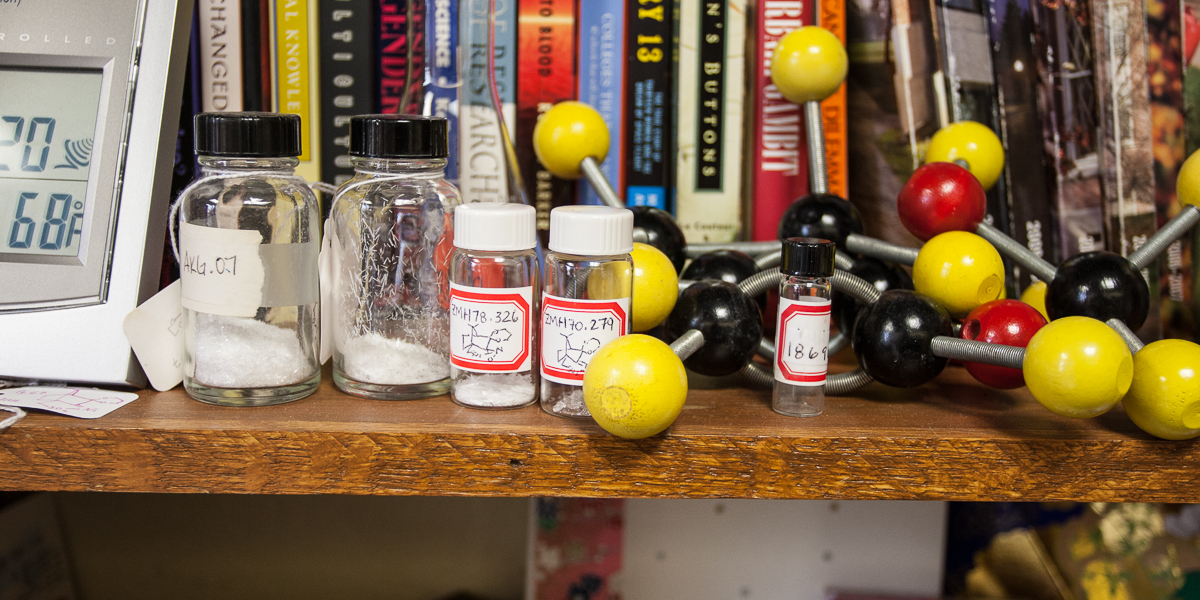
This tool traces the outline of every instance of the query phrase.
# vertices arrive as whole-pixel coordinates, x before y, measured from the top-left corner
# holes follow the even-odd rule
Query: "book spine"
[[[261,4],[266,0],[241,0],[241,34],[243,86],[243,111],[264,111],[270,106],[269,101],[263,94],[263,77],[269,77],[269,71],[264,75],[262,57],[262,15]]]
[[[1074,255],[1104,248],[1103,213],[1096,139],[1096,103],[1092,38],[1086,5],[1061,3],[1052,5],[1033,3],[1033,15],[1036,27],[1043,33],[1035,38],[1037,83],[1042,110],[1042,133],[1044,141],[1047,186],[1053,220],[1056,226],[1055,236],[1058,255],[1064,259]]]
[[[987,7],[981,5],[966,11],[957,5],[951,6],[941,2],[938,7],[938,19],[941,59],[948,102],[946,120],[950,122],[973,121],[986,125],[994,131],[1000,131],[1000,121],[988,29]],[[987,193],[987,216],[993,225],[1003,231],[1009,231],[1007,192],[1005,179],[1001,176]],[[1016,274],[1010,273],[1009,279]]]
[[[1146,31],[1142,3],[1135,0],[1092,0],[1092,28],[1096,60],[1096,85],[1099,125],[1100,168],[1108,249],[1126,256],[1141,246],[1156,230],[1148,61],[1145,35]],[[1161,337],[1159,302],[1151,302],[1150,313],[1144,326],[1138,333],[1146,340]],[[1152,265],[1144,272],[1150,285],[1151,299],[1158,296],[1157,267]]]
[[[784,0],[764,0],[758,5],[756,13],[754,54],[752,65],[752,95],[747,99],[753,107],[751,131],[752,157],[748,199],[752,204],[752,235],[755,240],[777,240],[778,224],[788,206],[809,192],[808,161],[804,118],[801,106],[785,100],[770,78],[771,61],[779,40],[791,30],[813,24],[815,7],[811,2]]]
[[[1034,25],[1029,0],[990,0],[990,30],[999,109],[1001,116],[999,134],[1006,151],[1005,185],[1008,197],[1011,237],[1054,265],[1059,261],[1052,240],[1052,226],[1043,152],[1029,150],[1042,147],[1041,115],[1036,89],[1035,50],[1033,45]],[[1014,293],[1018,293],[1036,279],[1017,266],[1012,271],[1017,277]]]
[[[201,87],[200,92],[203,112],[243,111],[243,90],[241,20],[240,0],[199,0],[198,5],[200,44]]]
[[[745,0],[681,2],[679,55],[678,98],[679,111],[677,133],[677,220],[688,242],[724,242],[736,240],[740,231],[741,165],[744,87]]]
[[[1145,0],[1150,85],[1149,90],[1152,130],[1157,221],[1159,228],[1181,209],[1176,199],[1176,181],[1180,167],[1186,156],[1183,86],[1182,6],[1180,1]],[[1163,336],[1192,340],[1194,330],[1191,309],[1191,253],[1184,251],[1184,241],[1176,240],[1158,261]]]
[[[669,158],[673,156],[674,138],[672,134],[673,113],[672,84],[674,69],[673,37],[675,0],[644,3],[640,0],[628,0],[626,16],[627,29],[625,43],[625,117],[623,137],[624,153],[625,192],[627,204],[631,206],[648,206],[670,211],[669,192],[675,182]]]
[[[419,93],[424,81],[424,3],[420,0],[379,0],[378,15],[377,59],[376,63],[378,92],[377,105],[382,114],[420,114],[422,97]]]
[[[575,98],[575,3],[571,0],[520,0],[518,5],[517,108],[514,144],[527,197],[533,199],[537,214],[538,233],[543,245],[548,244],[550,212],[554,207],[575,204],[576,182],[559,179],[543,168],[536,158],[533,148],[533,130],[540,115],[558,102]]]
[[[338,185],[351,178],[354,173],[349,154],[349,120],[351,116],[374,112],[374,93],[373,42],[375,30],[372,17],[374,0],[339,0],[335,2],[323,1],[320,6],[320,34],[321,74],[320,97],[322,118],[320,124],[322,174],[325,181]]]
[[[578,35],[577,58],[578,62],[577,97],[597,110],[606,124],[610,139],[609,151],[600,169],[619,195],[625,196],[624,177],[624,131],[625,65],[622,58],[625,42],[626,21],[625,0],[591,0],[578,5]],[[585,179],[577,183],[579,204],[598,205],[603,203],[594,188]],[[661,48],[657,54],[644,54],[648,59],[657,57],[660,65],[666,57]]]
[[[849,150],[847,112],[847,87],[844,81],[835,92],[821,102],[821,107],[826,159],[826,170],[830,192],[847,199],[849,195]],[[835,35],[844,47],[847,43],[846,26],[846,4],[844,0],[820,0],[819,7],[818,24]]]
[[[427,0],[426,5],[427,73],[424,92],[424,113],[447,119],[448,125],[448,156],[445,171],[445,178],[452,183],[458,185],[460,172],[459,131],[459,29],[459,4],[457,0]]]
[[[320,181],[319,148],[317,143],[319,112],[316,90],[318,78],[314,76],[319,57],[316,53],[315,37],[309,35],[318,29],[316,0],[275,0],[275,37],[277,112],[301,116],[301,144],[302,150],[296,170],[296,174],[310,181]]]
[[[494,77],[501,100],[501,110],[497,113],[491,93],[489,75],[493,73],[488,60],[488,15],[490,0],[467,0],[460,5],[464,11],[459,15],[460,45],[464,67],[459,114],[460,136],[459,185],[464,202],[505,202],[509,200],[509,180],[507,160],[500,126],[503,118],[511,133],[511,115],[515,115],[515,71],[513,60],[515,53],[515,9],[508,3],[497,3],[493,32],[494,45],[493,52]]]

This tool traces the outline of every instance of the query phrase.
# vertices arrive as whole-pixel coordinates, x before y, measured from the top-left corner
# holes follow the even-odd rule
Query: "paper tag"
[[[828,364],[828,347],[830,327],[831,301],[824,298],[806,297],[800,300],[780,299],[777,320],[776,358],[773,377],[778,381],[794,385],[813,386],[825,385]]]
[[[340,247],[332,219],[326,219],[324,226],[325,233],[321,246],[318,262],[319,266],[320,312],[320,340],[319,363],[323,364],[332,357],[334,342],[333,336],[335,299],[335,292],[340,282],[338,265],[340,264]]]
[[[19,407],[44,410],[78,418],[92,419],[104,416],[138,398],[135,393],[65,387],[52,387],[32,386],[0,390],[0,404]]]
[[[123,331],[153,388],[159,391],[165,391],[173,388],[182,382],[184,374],[184,342],[181,297],[181,282],[175,281],[125,316],[122,326]]]
[[[194,311],[227,316],[254,317],[263,300],[262,296],[265,279],[265,270],[258,251],[263,235],[257,231],[224,229],[181,223],[179,231],[180,272],[182,285],[182,305]]]
[[[544,378],[560,383],[581,386],[585,370],[595,352],[606,343],[628,333],[630,299],[594,300],[569,299],[545,294],[543,298],[541,321],[541,373]]]
[[[510,373],[531,371],[531,328],[532,286],[512,288],[480,288],[450,284],[450,340],[451,364],[461,369],[480,372]]]

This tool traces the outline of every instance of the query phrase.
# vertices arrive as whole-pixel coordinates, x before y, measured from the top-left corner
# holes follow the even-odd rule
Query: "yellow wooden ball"
[[[1184,440],[1200,436],[1200,345],[1179,339],[1163,339],[1147,345],[1133,357],[1133,382],[1123,401],[1123,406],[1133,422],[1144,431],[1159,438],[1174,440]]]
[[[953,162],[960,160],[966,163],[966,167],[977,179],[985,190],[990,189],[1001,175],[1005,161],[1004,148],[998,136],[988,126],[968,120],[951,124],[937,131],[931,139],[926,153],[925,162]]]
[[[1181,205],[1200,205],[1200,149],[1187,158],[1181,167],[1177,180],[1177,199]]]
[[[566,179],[576,179],[582,176],[580,165],[584,158],[591,157],[601,164],[605,160],[610,144],[609,132],[601,115],[592,107],[582,102],[566,101],[556,104],[538,119],[533,133],[534,151],[541,164],[555,176]]]
[[[782,95],[791,102],[798,103],[821,100],[833,94],[845,79],[848,67],[848,58],[844,47],[834,34],[818,26],[807,26],[792,30],[780,40],[772,58],[771,79]]]
[[[1107,411],[1125,396],[1130,387],[1134,369],[1132,355],[1119,335],[1101,321],[1085,317],[1069,316],[1050,322],[1036,333],[1026,347],[1023,368],[1026,385],[1034,397],[1046,408],[1060,415],[1079,418],[1094,417]]]
[[[1022,293],[1019,300],[1033,307],[1048,321],[1050,321],[1045,305],[1045,299],[1047,287],[1047,283],[1040,281],[1036,281],[1026,288]]]
[[[584,400],[594,420],[609,433],[622,438],[639,439],[654,435],[666,429],[680,414],[687,395],[687,376],[682,362],[667,344],[651,336],[635,334],[621,337],[602,346],[592,357],[585,372],[583,383]]]
[[[670,260],[665,254],[656,248],[647,244],[635,243],[631,255],[634,265],[633,273],[632,316],[631,329],[635,332],[642,332],[652,329],[664,320],[671,312],[678,297],[678,277]]]
[[[911,271],[916,291],[937,301],[954,317],[963,317],[979,305],[999,298],[1004,286],[1004,267],[1001,257],[992,245],[981,237],[972,233],[951,230],[931,238],[921,249]]]

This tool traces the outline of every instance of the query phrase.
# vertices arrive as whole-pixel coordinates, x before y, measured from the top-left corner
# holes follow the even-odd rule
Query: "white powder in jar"
[[[400,340],[387,338],[374,332],[350,339],[341,348],[343,373],[355,381],[380,385],[400,385],[436,382],[449,377],[449,358],[424,346]]]
[[[529,373],[497,374],[483,374],[467,373],[453,385],[452,393],[457,401],[466,405],[485,407],[510,407],[521,406],[532,401],[535,395],[535,386]]]
[[[195,313],[195,332],[193,352],[195,367],[193,380],[203,385],[218,388],[261,388],[285,386],[305,381],[314,376],[317,369],[314,358],[305,355],[299,343],[298,334],[295,330],[278,327],[252,318]]]

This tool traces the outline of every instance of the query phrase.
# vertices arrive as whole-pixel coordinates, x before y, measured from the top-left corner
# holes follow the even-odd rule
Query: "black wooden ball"
[[[719,280],[735,284],[755,274],[758,270],[754,259],[743,252],[724,249],[709,252],[693,259],[681,275],[681,279],[694,280]]]
[[[702,375],[721,376],[737,372],[752,359],[762,336],[761,312],[755,301],[730,282],[707,280],[693,284],[681,292],[674,308],[667,320],[667,328],[673,340],[692,328],[704,334],[704,346],[683,362],[685,367]]]
[[[1062,263],[1057,269],[1055,278],[1049,283],[1045,298],[1046,311],[1051,320],[1067,316],[1083,316],[1105,321],[1114,318],[1121,319],[1130,329],[1137,330],[1145,322],[1149,309],[1149,291],[1147,283],[1138,269],[1124,257],[1106,251],[1093,251],[1073,256]]]
[[[848,235],[852,233],[862,234],[864,230],[862,220],[856,208],[846,200],[834,194],[822,193],[806,195],[792,203],[781,218],[778,228],[779,239],[786,239],[790,237],[808,237],[828,239],[834,241],[840,249],[844,246]]]
[[[670,214],[660,209],[643,206],[628,207],[634,214],[634,227],[642,229],[646,234],[648,239],[646,243],[662,251],[671,261],[677,273],[682,269],[686,259],[684,234]]]
[[[931,351],[931,341],[935,336],[953,336],[952,322],[948,312],[932,299],[908,290],[888,290],[875,303],[861,310],[853,328],[852,346],[862,368],[876,380],[889,386],[906,388],[918,386],[935,378],[946,367],[947,359],[934,356]]]
[[[881,292],[894,289],[914,290],[913,281],[909,273],[897,264],[866,257],[856,259],[855,265],[849,272],[864,280]],[[851,332],[861,306],[859,302],[852,296],[834,290],[832,297],[832,312],[840,329],[847,334]]]

